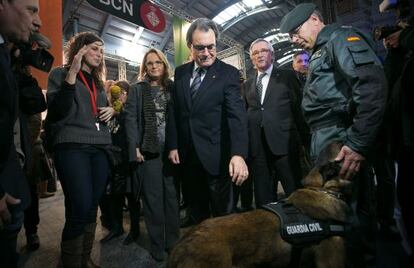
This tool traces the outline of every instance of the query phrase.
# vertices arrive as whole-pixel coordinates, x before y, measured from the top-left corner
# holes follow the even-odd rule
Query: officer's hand
[[[170,161],[174,164],[180,164],[180,161],[178,151],[179,150],[175,149],[169,152],[169,156],[168,157]]]
[[[393,33],[388,36],[389,37],[384,38],[384,43],[386,48],[395,48],[399,47],[399,38],[402,30],[400,30],[398,31]]]
[[[6,225],[10,223],[11,219],[11,215],[9,211],[7,206],[8,204],[12,205],[16,205],[20,203],[22,201],[19,199],[17,199],[10,195],[6,193],[5,194],[0,200],[0,229],[1,231],[4,227],[4,225]]]
[[[339,175],[343,178],[347,180],[349,180],[358,172],[360,168],[361,162],[365,160],[365,158],[361,155],[350,148],[348,146],[344,145],[341,149],[336,158],[335,161],[343,161],[341,169]]]
[[[247,179],[249,174],[247,166],[244,160],[241,156],[236,155],[231,158],[229,165],[229,174],[232,179],[232,180],[236,185],[240,185]]]

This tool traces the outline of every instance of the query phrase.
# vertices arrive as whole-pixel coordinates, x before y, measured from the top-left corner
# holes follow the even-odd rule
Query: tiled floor
[[[37,251],[31,252],[27,251],[25,247],[26,241],[23,229],[20,233],[17,246],[20,256],[19,267],[32,268],[55,268],[58,263],[61,233],[64,223],[63,193],[60,189],[55,196],[45,199],[40,199],[40,222],[38,232],[40,239],[41,246]],[[93,260],[103,268],[113,268],[120,267],[124,268],[133,267],[140,267],[144,268],[149,267],[164,267],[165,263],[158,263],[154,262],[148,252],[149,242],[147,233],[143,221],[141,224],[141,234],[137,242],[127,246],[122,244],[123,239],[126,237],[126,233],[119,237],[114,239],[103,245],[99,241],[107,232],[106,228],[101,227],[99,220],[96,232],[96,238],[92,255]],[[129,230],[129,223],[126,216],[124,225],[125,231]]]

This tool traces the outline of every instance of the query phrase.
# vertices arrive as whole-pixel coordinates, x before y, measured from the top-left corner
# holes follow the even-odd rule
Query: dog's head
[[[307,174],[303,180],[304,187],[310,187],[323,188],[327,190],[333,191],[349,195],[351,191],[351,182],[347,180],[342,179],[339,175],[342,163],[334,160],[342,147],[342,143],[331,143],[323,150],[322,150],[317,159],[314,168]]]

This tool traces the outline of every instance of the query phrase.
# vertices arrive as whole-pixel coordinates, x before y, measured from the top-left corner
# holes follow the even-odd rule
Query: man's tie
[[[198,68],[196,71],[196,74],[194,79],[192,83],[190,88],[191,92],[191,98],[194,99],[201,84],[201,78],[203,74],[206,71],[202,68]]]
[[[258,97],[259,104],[261,104],[263,90],[263,86],[262,81],[263,77],[267,74],[264,72],[259,75],[259,78],[257,82],[256,86]]]

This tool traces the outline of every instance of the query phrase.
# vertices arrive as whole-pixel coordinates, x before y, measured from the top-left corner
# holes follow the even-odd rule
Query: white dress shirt
[[[272,73],[273,68],[273,64],[271,64],[269,68],[265,71],[266,75],[262,78],[262,86],[263,84],[262,90],[262,94],[261,98],[260,103],[263,104],[263,101],[266,94],[266,92],[270,78],[270,77]],[[264,73],[259,71],[258,72],[256,81],[256,85],[257,84],[260,74]]]

